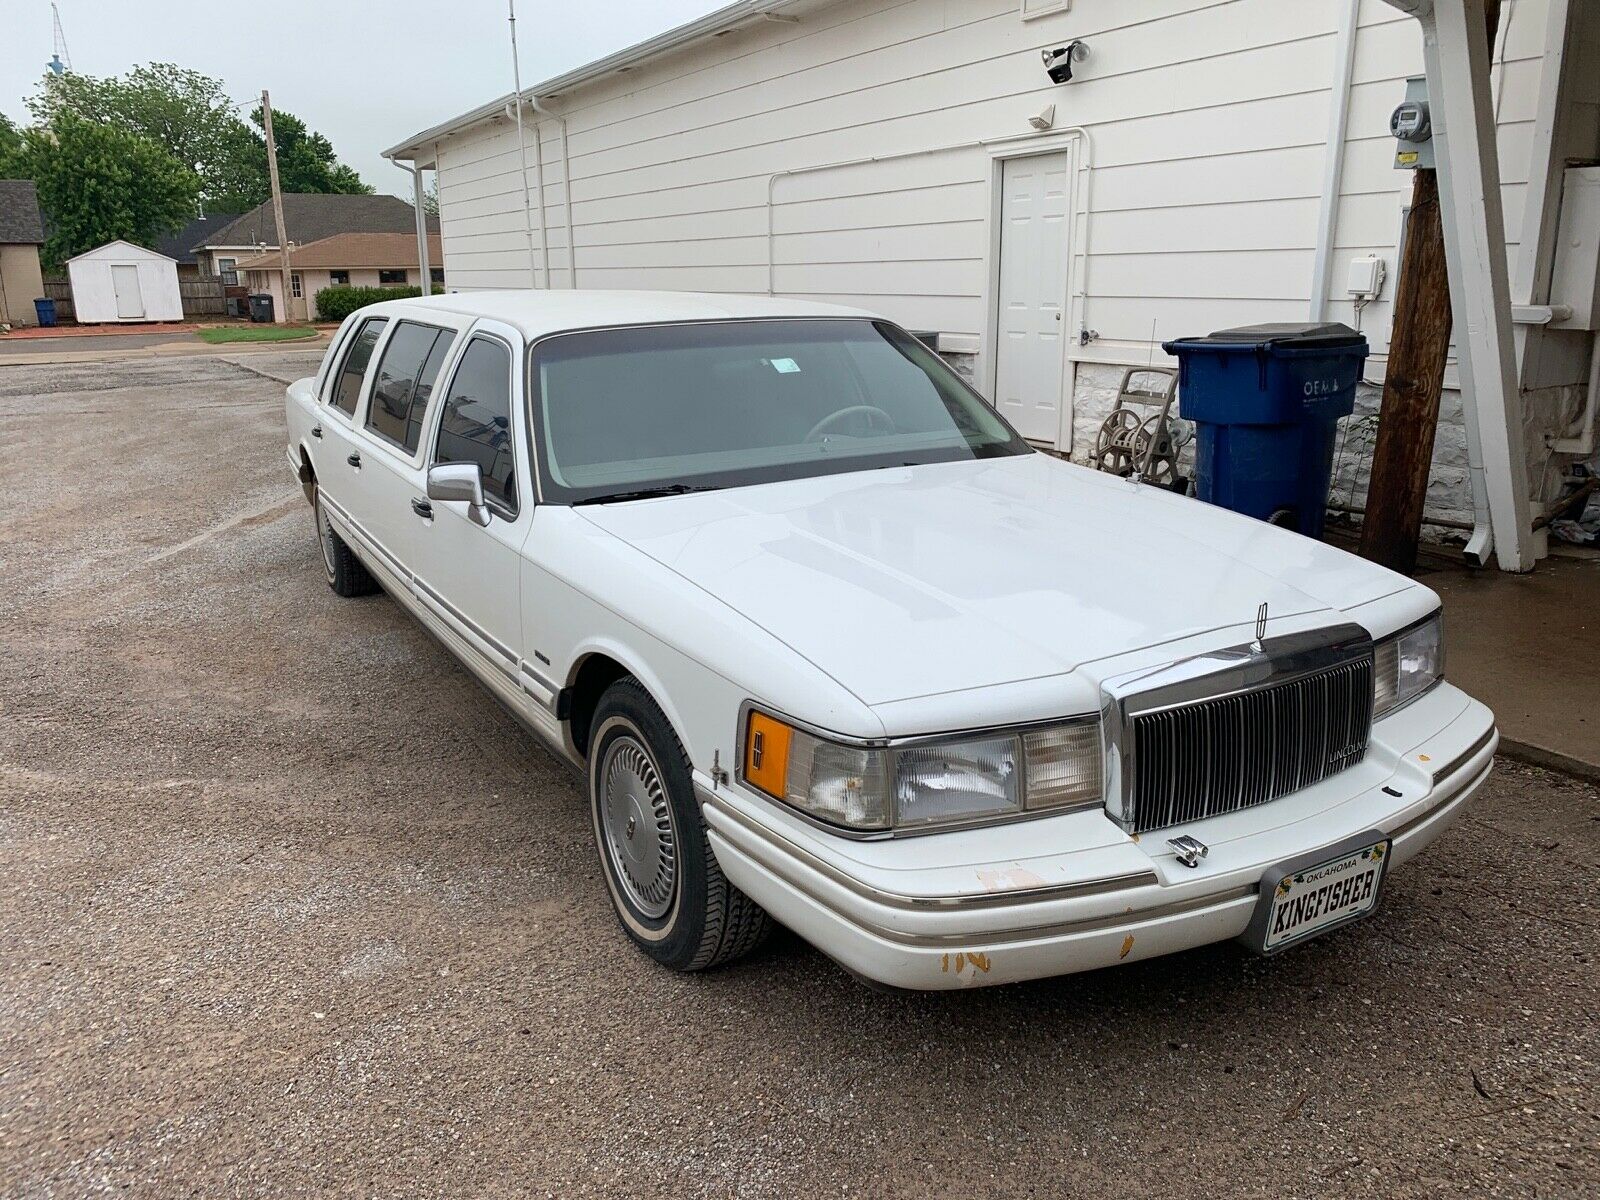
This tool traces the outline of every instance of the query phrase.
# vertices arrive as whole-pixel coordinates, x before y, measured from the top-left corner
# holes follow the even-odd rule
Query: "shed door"
[[[117,315],[119,319],[139,319],[144,317],[145,311],[138,276],[138,270],[135,265],[115,264],[110,267],[115,295]]]
[[[1055,446],[1060,436],[1063,398],[1065,311],[1067,299],[1069,255],[1069,152],[1060,152],[1006,160],[1002,163],[996,378],[995,396],[998,408],[1026,438]]]

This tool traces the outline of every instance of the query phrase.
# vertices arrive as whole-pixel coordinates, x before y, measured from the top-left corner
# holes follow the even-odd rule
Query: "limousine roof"
[[[870,317],[877,315],[849,307],[777,297],[685,292],[560,289],[464,292],[385,302],[375,307],[379,310],[406,311],[430,310],[506,322],[530,339],[557,332],[615,326],[749,318]]]

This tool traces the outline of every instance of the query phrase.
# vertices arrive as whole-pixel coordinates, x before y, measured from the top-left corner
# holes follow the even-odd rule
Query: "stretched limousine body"
[[[862,311],[771,298],[561,291],[453,295],[372,305],[344,322],[318,374],[287,389],[288,458],[313,504],[329,585],[346,597],[381,587],[413,613],[527,725],[586,774],[599,858],[623,930],[659,963],[694,971],[742,954],[775,918],[865,979],[911,989],[991,984],[1118,964],[1233,937],[1272,954],[1373,912],[1387,874],[1440,835],[1488,775],[1497,738],[1491,713],[1444,680],[1439,599],[1424,586],[1309,539],[1148,486],[1079,468],[1033,450],[930,351],[898,327]]]

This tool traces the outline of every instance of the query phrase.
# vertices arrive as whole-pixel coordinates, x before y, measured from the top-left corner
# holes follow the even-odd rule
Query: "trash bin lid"
[[[1365,335],[1342,323],[1313,323],[1277,322],[1243,326],[1217,331],[1203,337],[1185,338],[1165,345],[1223,344],[1240,347],[1248,347],[1259,351],[1271,349],[1294,350],[1336,349],[1366,344]]]

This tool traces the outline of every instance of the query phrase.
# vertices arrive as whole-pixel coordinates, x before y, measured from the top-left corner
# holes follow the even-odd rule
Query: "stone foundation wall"
[[[1444,392],[1428,490],[1426,515],[1452,520],[1471,520],[1472,507],[1465,434],[1459,392]],[[1363,383],[1358,389],[1354,414],[1341,422],[1335,445],[1332,501],[1362,507],[1370,477],[1372,444],[1376,427],[1381,388]],[[1124,367],[1098,364],[1079,364],[1074,395],[1072,461],[1091,465],[1096,436],[1103,420],[1114,406]],[[1183,457],[1182,468],[1186,474],[1193,471],[1192,446]]]

